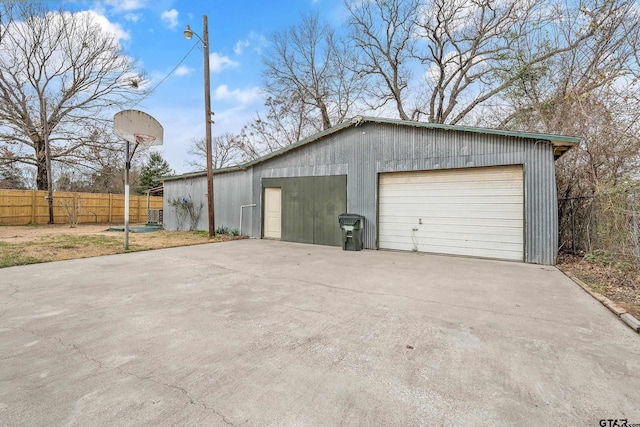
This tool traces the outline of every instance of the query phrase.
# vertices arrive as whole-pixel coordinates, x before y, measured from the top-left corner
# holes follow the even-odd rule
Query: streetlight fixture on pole
[[[204,87],[205,117],[206,164],[207,162],[207,185],[209,238],[215,236],[214,204],[213,174],[212,167],[212,145],[211,122],[212,124],[211,115],[212,115],[210,103],[210,69],[208,29],[208,19],[206,15],[203,15],[203,33],[202,37],[192,31],[188,24],[184,31],[184,35],[187,40],[191,40],[194,34],[202,43],[204,54]]]

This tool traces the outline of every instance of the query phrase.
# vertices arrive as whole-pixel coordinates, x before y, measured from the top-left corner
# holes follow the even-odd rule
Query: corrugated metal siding
[[[558,237],[557,193],[553,152],[548,143],[540,142],[530,145],[526,153],[528,162],[525,166],[525,223],[526,227],[525,242],[526,260],[531,263],[544,264],[555,264],[557,255]]]
[[[215,222],[216,229],[221,226],[231,229],[240,229],[240,206],[253,204],[253,197],[252,180],[253,170],[248,170],[214,175],[214,192]],[[207,191],[206,176],[200,177],[166,181],[164,185],[164,228],[171,230],[184,230],[189,227],[184,224],[179,224],[175,208],[170,206],[170,201],[186,197],[194,201],[195,205],[202,204],[201,214],[196,229],[201,230],[208,230]],[[253,235],[253,223],[252,218],[256,215],[255,208],[248,207],[244,209],[242,229],[242,234]]]
[[[257,203],[257,207],[253,208],[250,236],[261,237],[262,190],[261,178],[336,175],[347,175],[347,210],[365,216],[364,246],[370,249],[377,248],[377,212],[378,174],[384,172],[425,170],[523,164],[525,177],[525,260],[530,263],[555,264],[557,246],[556,188],[552,146],[550,142],[506,136],[368,122],[358,127],[351,127],[257,164],[245,172],[231,172],[215,176],[217,205],[215,215],[221,219],[239,217],[239,204]],[[247,180],[251,182],[251,190],[241,190],[247,187]],[[252,201],[245,198],[249,193]]]
[[[252,181],[253,169],[245,171],[238,171],[227,173],[214,175],[214,192],[215,222],[216,228],[223,226],[231,230],[241,230],[244,235],[253,236],[253,224],[252,217],[257,215],[259,217],[258,207],[248,207],[244,209],[242,228],[240,225],[241,206],[253,204],[253,194]]]
[[[189,224],[184,222],[180,224],[177,215],[176,210],[170,203],[174,200],[182,200],[183,197],[193,201],[194,206],[202,205],[198,222],[195,229],[200,230],[208,230],[207,205],[206,207],[207,199],[206,194],[207,192],[206,177],[202,177],[176,180],[169,181],[164,183],[164,187],[163,208],[164,212],[163,219],[163,227],[168,230],[189,230]]]

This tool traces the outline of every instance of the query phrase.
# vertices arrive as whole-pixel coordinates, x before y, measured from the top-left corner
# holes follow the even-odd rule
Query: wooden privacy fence
[[[109,194],[66,192],[53,192],[54,218],[56,224],[62,224],[71,222],[70,215],[75,215],[75,223],[124,223],[124,194]],[[0,189],[0,225],[48,224],[49,218],[47,191],[29,190],[6,190]],[[158,196],[146,196],[130,195],[130,222],[147,222],[147,200],[149,203],[149,209],[163,209],[163,198]]]

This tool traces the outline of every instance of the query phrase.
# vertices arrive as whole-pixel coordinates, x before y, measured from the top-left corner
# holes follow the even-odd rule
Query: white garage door
[[[472,168],[414,172],[386,173],[379,176],[379,247],[383,249],[394,249],[523,261],[524,242],[523,167],[519,166]]]

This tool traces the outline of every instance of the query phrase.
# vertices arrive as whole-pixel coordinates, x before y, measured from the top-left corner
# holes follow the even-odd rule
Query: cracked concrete
[[[609,312],[554,268],[514,263],[378,251],[346,252],[336,248],[269,241],[242,241],[2,269],[0,288],[0,426],[45,425],[91,426],[96,425],[166,426],[173,425],[253,426],[274,425],[596,425],[601,418],[626,418],[639,423],[640,339]]]

